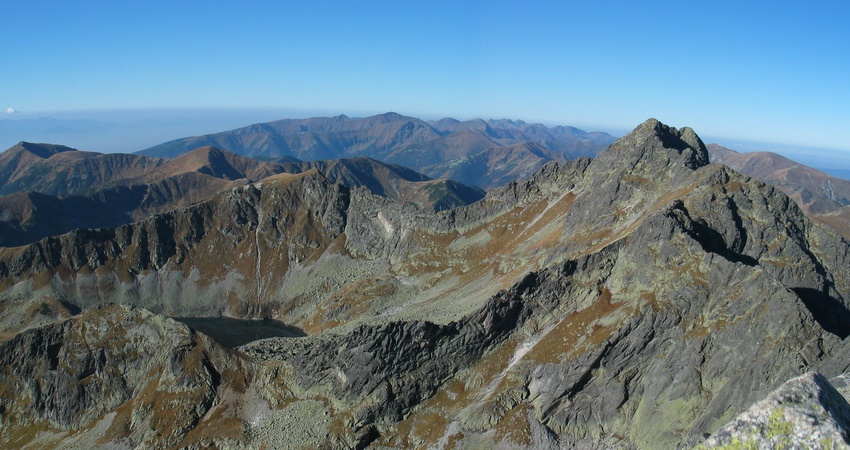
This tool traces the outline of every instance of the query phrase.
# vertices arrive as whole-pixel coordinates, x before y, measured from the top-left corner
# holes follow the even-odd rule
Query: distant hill
[[[832,212],[850,204],[850,181],[835,177],[771,152],[739,153],[733,150],[714,144],[707,145],[712,162],[722,163],[740,172],[760,179],[781,189],[803,208],[807,213],[820,214]]]
[[[305,162],[293,162],[284,157],[281,162],[261,161],[216,148],[207,146],[199,148],[167,161],[158,170],[129,181],[133,184],[154,184],[181,176],[199,179],[195,185],[187,186],[186,194],[197,198],[191,202],[203,200],[218,191],[232,185],[237,181],[241,184],[260,180],[279,173],[300,173],[315,169],[333,183],[338,182],[350,187],[365,187],[375,194],[398,201],[414,203],[427,209],[440,210],[468,204],[480,200],[485,194],[483,190],[445,179],[434,179],[402,166],[385,163],[366,157],[361,157]],[[199,186],[201,179],[212,186]],[[434,192],[442,194],[427,195]]]
[[[459,121],[449,118],[429,122],[395,113],[387,113],[363,118],[350,118],[345,116],[290,119],[258,124],[224,132],[175,140],[141,151],[139,155],[172,158],[202,146],[213,146],[251,157],[272,158],[288,157],[306,161],[364,156],[406,166],[435,178],[448,177],[486,189],[503,185],[520,177],[528,176],[550,160],[564,161],[582,156],[594,156],[616,139],[606,133],[582,131],[576,128],[559,126],[550,128],[543,125],[507,120],[480,120]],[[533,146],[534,151],[522,151],[511,157],[511,170],[490,166],[500,161],[490,155],[521,144]]]
[[[16,192],[33,191],[59,196],[88,192],[113,181],[142,176],[147,172],[152,171],[165,162],[163,159],[118,153],[106,154],[91,152],[85,152],[59,145],[21,142],[0,154],[0,196]]]

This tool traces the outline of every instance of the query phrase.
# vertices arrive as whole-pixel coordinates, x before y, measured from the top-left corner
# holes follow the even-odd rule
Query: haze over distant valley
[[[130,153],[177,138],[213,133],[248,125],[288,117],[305,117],[315,115],[336,115],[333,111],[309,111],[275,108],[149,108],[144,109],[88,110],[79,111],[41,112],[17,111],[12,114],[0,114],[0,148],[7,149],[21,141],[41,143],[60,143],[77,149],[105,153]]]

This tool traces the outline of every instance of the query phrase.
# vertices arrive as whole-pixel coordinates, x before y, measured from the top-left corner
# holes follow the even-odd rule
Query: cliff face
[[[850,324],[850,260],[848,244],[834,232],[808,220],[793,201],[779,191],[722,166],[709,164],[706,148],[691,129],[675,129],[650,119],[595,158],[547,164],[526,181],[509,184],[472,205],[437,213],[332,183],[316,172],[278,176],[222,193],[207,202],[114,229],[80,231],[0,253],[5,332],[33,328],[4,343],[9,353],[42,363],[36,368],[4,372],[0,386],[17,386],[25,376],[45,381],[58,354],[33,337],[97,319],[96,305],[118,301],[168,315],[272,317],[303,328],[310,337],[261,340],[225,354],[242,362],[229,379],[248,378],[245,393],[228,394],[219,386],[196,396],[202,410],[208,399],[262,397],[265,410],[260,416],[228,415],[245,431],[232,438],[212,432],[211,413],[175,431],[164,423],[152,428],[175,438],[156,443],[180,443],[197,435],[221,445],[284,446],[305,442],[332,447],[459,447],[552,448],[591,445],[607,447],[671,448],[696,444],[789,379],[813,369],[832,377],[844,373]],[[94,396],[69,423],[61,406],[3,399],[4,415],[54,433],[82,436],[143,392],[124,393],[110,402]],[[155,348],[138,359],[159,368],[170,348]],[[81,366],[108,375],[97,354]],[[143,440],[134,421],[121,435]],[[67,320],[75,306],[86,312]],[[127,331],[115,339],[124,342],[135,333]],[[41,301],[45,314],[31,312]]]
[[[57,297],[81,307],[113,302],[134,304],[172,315],[217,315],[223,313],[261,315],[265,297],[264,282],[286,273],[290,264],[310,257],[318,248],[326,248],[343,232],[349,190],[342,186],[333,185],[314,171],[296,175],[282,174],[266,179],[262,184],[248,185],[225,192],[206,202],[112,229],[77,230],[63,236],[48,238],[26,247],[3,249],[0,271],[10,283],[17,281],[24,292],[35,291],[46,297]]]
[[[211,430],[226,426],[232,440],[239,440],[241,432],[238,419],[229,420],[209,413],[236,407],[227,398],[233,393],[244,394],[248,378],[253,372],[252,364],[234,352],[226,350],[205,336],[196,334],[181,324],[143,310],[118,306],[112,306],[86,312],[76,317],[22,333],[0,345],[2,421],[2,440],[4,447],[15,447],[28,442],[41,446],[93,448],[111,443],[160,448],[184,443],[188,432],[206,423]]]
[[[364,157],[325,161],[273,163],[256,160],[212,147],[198,148],[169,161],[159,159],[129,155],[82,152],[65,147],[42,144],[21,143],[0,155],[0,193],[9,194],[0,197],[0,246],[8,247],[23,246],[50,236],[58,236],[80,228],[113,228],[211,199],[219,192],[250,184],[280,173],[304,173],[315,169],[333,183],[339,182],[349,187],[365,187],[373,194],[404,203],[409,202],[431,211],[439,211],[473,203],[486,194],[479,189],[446,179],[432,179],[410,169]]]

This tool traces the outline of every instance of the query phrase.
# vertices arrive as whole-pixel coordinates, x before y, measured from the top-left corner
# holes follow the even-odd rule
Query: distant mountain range
[[[213,146],[246,156],[272,159],[287,157],[303,160],[319,160],[364,156],[409,167],[434,178],[449,178],[485,189],[503,185],[513,180],[527,178],[547,162],[568,160],[583,156],[594,156],[615,140],[613,136],[599,132],[587,132],[571,127],[558,126],[554,127],[509,120],[476,120],[463,121],[447,118],[436,121],[427,121],[394,113],[386,113],[363,118],[350,118],[346,116],[289,119],[257,124],[224,132],[175,140],[137,152],[141,155],[172,158],[198,147]]]
[[[0,154],[0,196],[17,192],[32,191],[58,196],[85,193],[115,180],[136,178],[166,162],[162,159],[117,153],[107,154],[79,151],[62,145],[40,144],[21,142]]]

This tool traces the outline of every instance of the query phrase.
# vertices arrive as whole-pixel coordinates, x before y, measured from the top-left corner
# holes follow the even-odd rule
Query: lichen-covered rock
[[[831,449],[850,448],[850,404],[829,382],[824,376],[814,372],[810,372],[788,381],[719,430],[696,448],[702,449],[715,448],[721,449],[744,448],[812,448]]]

